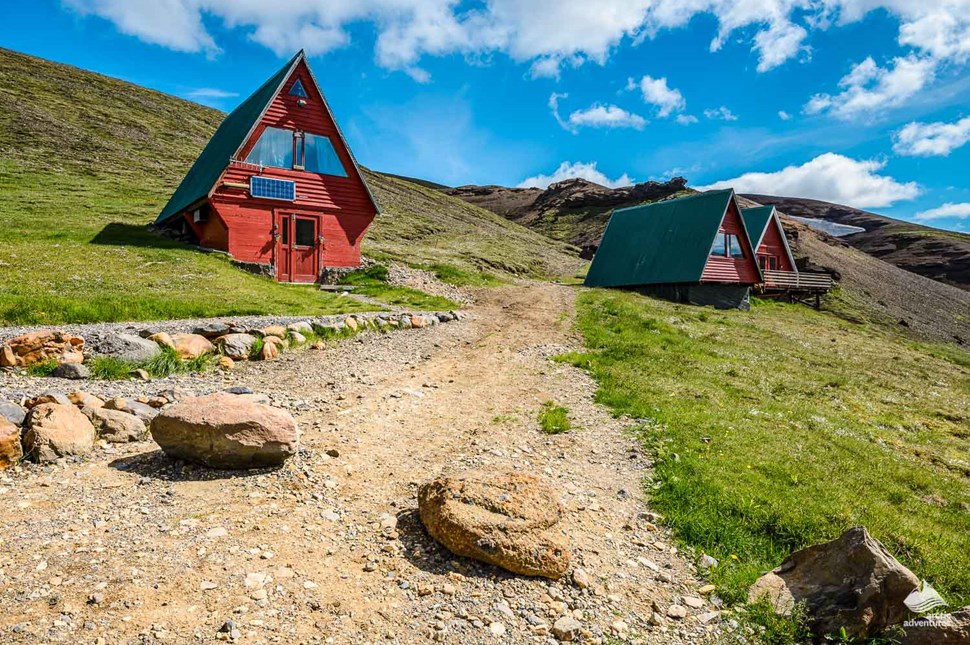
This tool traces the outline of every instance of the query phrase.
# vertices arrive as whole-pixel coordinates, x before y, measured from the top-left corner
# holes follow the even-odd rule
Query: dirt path
[[[302,453],[282,470],[236,476],[172,464],[151,443],[133,444],[115,455],[100,451],[89,461],[48,467],[26,466],[0,477],[0,500],[4,509],[0,539],[0,642],[206,642],[231,636],[218,630],[229,620],[236,642],[555,642],[549,630],[567,612],[580,620],[586,641],[623,640],[654,643],[704,642],[716,629],[715,606],[699,597],[700,580],[648,514],[640,491],[648,464],[623,432],[626,425],[592,402],[593,384],[584,373],[547,358],[580,345],[570,332],[574,293],[570,288],[541,284],[480,291],[466,321],[430,329],[360,337],[323,351],[291,354],[278,361],[249,364],[227,376],[212,375],[206,384],[186,379],[173,384],[197,391],[244,384],[293,410],[304,432]],[[438,474],[468,468],[514,467],[543,475],[556,484],[567,512],[562,525],[572,544],[575,564],[588,574],[589,585],[521,578],[448,554],[425,534],[415,516],[417,486]],[[549,437],[538,430],[537,415],[542,402],[551,398],[570,409],[574,432]],[[691,597],[685,620],[666,617],[671,604],[684,605],[683,596]]]

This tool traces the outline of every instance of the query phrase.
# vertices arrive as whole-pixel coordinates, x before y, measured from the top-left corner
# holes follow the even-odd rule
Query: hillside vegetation
[[[630,293],[590,290],[580,295],[578,323],[590,350],[564,358],[592,373],[599,381],[598,401],[641,421],[639,436],[656,456],[655,480],[648,485],[653,504],[686,543],[715,556],[721,563],[711,575],[724,597],[737,602],[760,573],[779,564],[791,551],[832,538],[851,526],[864,525],[908,566],[939,589],[955,608],[970,603],[970,570],[964,565],[970,549],[970,354],[951,345],[921,345],[879,325],[854,323],[804,307],[756,300],[751,312],[723,312],[669,303]]]
[[[239,271],[224,255],[208,253],[158,237],[146,230],[224,116],[218,111],[111,78],[0,49],[0,323],[43,323],[154,319],[240,314],[322,314],[365,308],[360,303],[306,286],[283,285]],[[365,253],[419,264],[436,263],[472,275],[483,271],[548,277],[573,272],[579,265],[565,247],[464,202],[401,180],[369,172],[368,178],[384,211],[363,244]]]

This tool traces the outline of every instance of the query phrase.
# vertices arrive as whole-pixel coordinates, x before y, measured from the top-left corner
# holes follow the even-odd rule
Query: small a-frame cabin
[[[763,272],[768,271],[776,271],[797,272],[796,265],[781,221],[774,205],[742,209],[742,215],[746,227],[751,237],[751,241],[756,250],[759,266]]]
[[[315,282],[330,271],[360,266],[360,242],[380,209],[301,51],[224,119],[157,219],[156,226],[174,229],[203,247],[223,251],[240,262],[284,282]]]
[[[761,206],[742,210],[742,218],[751,237],[752,245],[756,250],[759,266],[764,280],[755,287],[758,294],[769,297],[787,297],[790,301],[807,302],[814,297],[814,307],[820,308],[820,296],[831,288],[833,279],[827,274],[804,272],[799,271],[789,245],[779,214],[774,206]]]
[[[751,287],[763,281],[734,191],[730,189],[703,193],[687,197],[616,210],[611,217],[585,280],[586,286],[627,288],[674,301],[723,308],[748,308]]]

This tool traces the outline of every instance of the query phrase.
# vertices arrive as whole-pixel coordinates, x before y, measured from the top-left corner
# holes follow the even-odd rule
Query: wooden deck
[[[832,288],[833,280],[830,275],[822,273],[796,272],[788,271],[766,270],[762,272],[766,281],[756,286],[756,292],[761,296],[777,298],[786,298],[791,302],[798,302],[820,308],[820,296]]]

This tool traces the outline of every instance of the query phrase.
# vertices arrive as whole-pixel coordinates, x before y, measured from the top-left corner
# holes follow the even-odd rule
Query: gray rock
[[[254,392],[251,388],[244,386],[232,386],[226,390],[227,393],[239,395],[246,394],[253,394]]]
[[[100,438],[112,443],[122,443],[145,440],[147,432],[147,428],[144,422],[136,416],[123,411],[100,408],[84,407],[81,411],[88,417]]]
[[[104,409],[122,411],[137,417],[147,424],[158,415],[158,410],[146,404],[131,399],[121,398],[116,398],[108,401],[104,404]]]
[[[215,340],[215,344],[218,350],[223,354],[234,360],[248,360],[253,347],[257,339],[253,335],[241,333],[231,333],[219,337]]]
[[[582,627],[581,623],[571,616],[565,616],[556,620],[552,628],[553,635],[560,641],[573,641],[579,638]]]
[[[62,363],[53,371],[52,376],[59,378],[78,380],[90,378],[91,374],[89,369],[84,364],[68,363]]]
[[[27,413],[25,409],[15,403],[6,401],[0,401],[0,417],[4,418],[18,427],[22,426]]]
[[[91,356],[108,356],[130,362],[139,362],[152,359],[162,351],[158,344],[152,341],[133,334],[119,333],[112,333],[93,336],[88,339],[87,354]]]
[[[213,322],[194,328],[192,333],[203,336],[211,340],[237,331],[231,325],[223,322]]]
[[[907,611],[904,601],[919,585],[919,580],[862,527],[851,528],[834,541],[813,546],[794,553],[777,568],[758,579],[749,591],[749,602],[767,598],[778,614],[788,615],[797,603],[804,603],[812,631],[819,636],[844,630],[852,638],[865,638],[903,620]]]
[[[287,326],[288,330],[303,334],[313,333],[313,327],[310,322],[304,321],[298,321],[300,322],[293,323]]]

